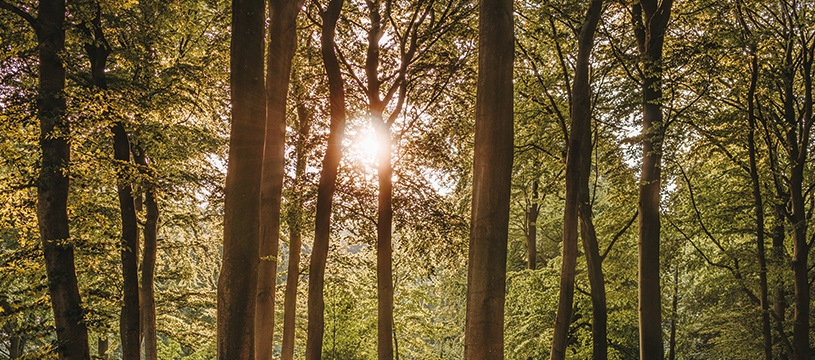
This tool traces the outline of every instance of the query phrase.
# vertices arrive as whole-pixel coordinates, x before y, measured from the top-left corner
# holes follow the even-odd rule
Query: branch
[[[25,11],[16,6],[12,5],[8,3],[4,0],[0,0],[0,9],[5,9],[17,15],[27,22],[35,31],[39,35],[41,27],[40,22],[35,18]]]
[[[638,217],[639,213],[637,208],[634,215],[620,231],[615,235],[605,251],[601,257],[601,264],[603,260],[604,261],[611,249],[618,239],[622,236]]]

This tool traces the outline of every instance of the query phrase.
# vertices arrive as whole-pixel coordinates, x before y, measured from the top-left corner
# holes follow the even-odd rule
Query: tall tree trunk
[[[528,260],[528,269],[532,270],[536,270],[537,248],[537,221],[539,216],[538,189],[539,183],[537,179],[533,181],[532,188],[532,196],[531,203],[527,212],[527,230],[526,235]]]
[[[591,215],[590,195],[588,186],[591,163],[592,144],[591,139],[591,101],[589,63],[594,41],[594,35],[602,10],[602,0],[593,0],[590,5],[580,35],[577,61],[572,93],[572,123],[569,137],[566,170],[566,205],[564,210],[563,255],[559,301],[550,359],[561,360],[565,358],[569,328],[571,322],[575,269],[577,255],[578,219],[582,224],[582,235],[584,248],[586,252],[592,294],[593,312],[593,359],[603,359],[607,358],[605,299],[605,291],[598,245]]]
[[[632,11],[634,27],[643,68],[642,90],[643,96],[643,150],[642,171],[639,188],[639,323],[640,359],[659,360],[663,359],[660,276],[659,250],[660,246],[660,217],[659,208],[660,200],[662,144],[665,131],[662,112],[662,54],[665,31],[670,17],[673,0],[664,0],[660,3],[656,0],[643,0],[633,5]]]
[[[599,247],[592,217],[591,195],[589,189],[589,182],[591,170],[591,156],[593,149],[591,126],[592,114],[590,79],[590,58],[593,47],[597,25],[602,14],[603,0],[592,0],[586,16],[579,38],[577,63],[574,80],[572,98],[574,102],[573,111],[573,128],[576,121],[582,123],[579,129],[582,133],[569,135],[582,137],[580,144],[580,181],[579,185],[580,203],[578,211],[581,225],[581,236],[587,261],[587,269],[591,288],[592,310],[592,326],[593,360],[605,360],[608,356],[607,333],[607,315],[605,283],[602,268],[602,259],[599,252]]]
[[[273,353],[273,333],[274,327],[277,261],[279,244],[281,201],[285,161],[286,101],[291,70],[291,65],[296,46],[296,19],[302,5],[303,0],[269,1],[269,37],[267,55],[266,88],[266,125],[261,192],[261,221],[260,260],[258,268],[257,301],[255,319],[255,356],[257,360],[271,360]]]
[[[774,225],[772,235],[772,252],[771,259],[779,268],[783,268],[786,263],[786,250],[784,242],[786,237],[786,233],[784,223],[785,219],[783,214],[782,205],[777,204],[773,206]],[[784,329],[784,323],[786,319],[787,304],[786,299],[786,286],[782,276],[777,276],[774,284],[773,307],[774,317],[776,321],[776,327],[779,337],[786,337]],[[778,353],[780,359],[785,360],[789,359],[791,350],[787,348],[786,351],[783,350]],[[782,345],[788,342],[781,341]]]
[[[141,321],[142,337],[144,344],[144,360],[157,360],[156,307],[154,289],[154,278],[157,255],[157,230],[159,211],[156,199],[156,188],[154,174],[145,155],[145,150],[137,147],[134,158],[139,167],[139,171],[146,179],[142,182],[145,192],[146,221],[144,227],[144,239],[141,271],[142,270],[140,293],[142,301],[141,306]]]
[[[112,125],[114,157],[117,176],[117,192],[120,208],[122,234],[121,243],[121,254],[123,282],[122,286],[123,296],[120,318],[120,334],[123,360],[141,360],[140,343],[140,318],[138,262],[138,253],[139,247],[137,219],[130,176],[128,168],[131,163],[130,143],[127,133],[121,121],[117,121]],[[101,8],[97,5],[90,29],[84,23],[80,26],[92,42],[84,46],[90,62],[93,85],[100,90],[107,90],[107,82],[105,70],[107,59],[111,49],[103,33],[101,21]]]
[[[315,219],[315,235],[309,272],[307,341],[305,360],[321,360],[324,326],[324,301],[323,297],[324,279],[330,236],[330,217],[339,165],[342,155],[341,145],[344,133],[346,117],[344,85],[337,56],[334,50],[334,41],[336,24],[345,0],[330,0],[327,9],[321,15],[322,21],[321,51],[329,83],[330,119],[330,131],[322,166],[318,188],[317,205]]]
[[[217,336],[217,351],[219,359],[254,359],[254,320],[255,316],[260,228],[260,193],[263,158],[266,111],[264,81],[264,0],[232,0],[232,40],[230,57],[231,77],[232,123],[225,191],[223,261],[218,283]]]
[[[288,274],[286,285],[284,305],[284,322],[281,355],[281,360],[292,360],[294,355],[296,311],[296,303],[299,278],[299,269],[301,246],[302,213],[303,201],[301,184],[304,180],[307,155],[305,148],[311,125],[311,119],[303,102],[298,102],[297,108],[299,131],[296,147],[296,161],[294,182],[287,221],[290,233]]]
[[[381,99],[378,67],[379,63],[379,42],[383,35],[384,25],[381,18],[379,0],[368,1],[371,27],[368,36],[368,45],[365,68],[367,78],[369,111],[372,123],[375,130],[379,147],[377,154],[378,197],[377,240],[377,296],[378,300],[377,325],[377,351],[379,360],[392,360],[394,356],[393,341],[393,294],[392,263],[392,164],[390,124],[383,118],[386,102]]]
[[[747,96],[748,110],[747,114],[749,127],[748,138],[749,171],[754,199],[754,207],[756,219],[756,233],[757,255],[760,270],[759,274],[760,286],[760,302],[764,352],[765,360],[772,360],[772,339],[768,298],[767,271],[765,252],[764,229],[764,215],[763,200],[761,192],[761,185],[758,173],[756,158],[757,153],[755,141],[755,135],[757,127],[754,103],[759,69],[755,43],[752,40],[752,35],[742,15],[740,3],[737,3],[738,9],[738,18],[744,32],[746,40],[750,42],[748,46],[751,59],[751,79]]]
[[[468,269],[467,304],[465,334],[465,360],[503,359],[503,336],[509,204],[513,155],[513,73],[514,45],[513,2],[509,0],[479,0],[479,57],[477,87],[473,179],[473,188]]]
[[[70,146],[66,135],[70,133],[70,126],[66,117],[65,82],[65,71],[60,54],[65,50],[65,36],[64,21],[66,9],[64,0],[41,0],[38,7],[38,19],[33,19],[26,13],[20,12],[34,27],[37,34],[39,53],[39,96],[37,104],[37,112],[40,122],[41,168],[37,185],[37,217],[44,254],[51,302],[53,310],[58,343],[57,350],[60,359],[89,359],[90,355],[86,325],[76,277],[73,242],[70,237],[67,204],[69,189],[69,178]]]
[[[812,124],[812,85],[811,70],[813,53],[805,47],[802,52],[803,82],[805,86],[803,104],[802,126],[798,125],[794,112],[788,111],[787,122],[787,133],[788,151],[792,165],[789,180],[790,197],[792,208],[790,219],[793,230],[793,254],[792,261],[793,271],[795,308],[793,333],[794,351],[794,358],[801,360],[810,358],[809,338],[810,334],[810,289],[808,275],[808,258],[809,246],[807,242],[807,215],[805,211],[805,196],[803,187],[805,164],[807,160],[810,140],[810,131]],[[790,78],[787,95],[788,99],[792,97],[792,82]],[[796,130],[799,126],[801,130],[800,137]]]

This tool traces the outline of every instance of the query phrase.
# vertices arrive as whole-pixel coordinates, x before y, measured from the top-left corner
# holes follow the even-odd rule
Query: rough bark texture
[[[644,76],[642,80],[643,106],[643,158],[639,189],[639,315],[640,359],[661,360],[663,356],[660,277],[659,275],[660,221],[659,207],[660,201],[662,144],[664,135],[664,127],[662,111],[662,67],[661,62],[665,31],[671,14],[672,0],[662,0],[661,4],[656,0],[643,0],[633,5],[632,11],[635,35],[637,39]]]
[[[258,266],[257,300],[255,322],[255,357],[259,360],[271,360],[273,353],[273,331],[274,327],[277,261],[279,245],[281,201],[285,161],[286,100],[293,57],[296,45],[296,19],[302,5],[302,0],[273,1],[269,0],[269,37],[267,55],[266,88],[266,125],[261,192],[261,221],[260,260]]]
[[[326,11],[321,14],[323,22],[322,27],[321,51],[329,83],[330,113],[330,132],[322,166],[318,188],[317,205],[315,220],[315,234],[309,273],[307,342],[305,360],[317,360],[321,359],[324,325],[324,301],[323,297],[324,279],[330,235],[330,219],[339,163],[342,156],[341,144],[344,132],[346,118],[345,111],[345,98],[344,87],[339,64],[334,48],[335,28],[344,0],[331,0]]]
[[[232,111],[232,122],[225,192],[225,202],[223,260],[218,285],[217,328],[217,351],[219,360],[254,359],[254,326],[257,280],[258,254],[260,231],[260,191],[266,114],[264,80],[264,0],[233,0],[232,4],[231,85]]]
[[[57,352],[60,359],[90,359],[87,330],[83,316],[84,312],[79,294],[74,261],[74,246],[70,238],[67,205],[69,186],[68,169],[70,158],[70,146],[65,136],[70,132],[69,123],[65,117],[66,105],[64,96],[65,72],[60,55],[65,48],[65,36],[64,21],[66,8],[64,0],[41,0],[38,7],[38,18],[33,21],[39,45],[39,95],[37,107],[40,124],[41,169],[37,185],[38,196],[37,205],[37,216],[44,254],[50,297],[54,315],[58,345]]]
[[[479,0],[479,58],[477,88],[473,178],[473,191],[468,270],[467,305],[465,335],[465,359],[473,360],[503,359],[503,335],[507,245],[511,175],[513,156],[513,69],[514,51],[513,28],[513,4],[511,0]]]
[[[303,201],[301,183],[304,179],[307,156],[305,145],[310,132],[311,120],[303,102],[297,104],[297,110],[299,125],[299,133],[296,148],[296,160],[294,186],[292,193],[293,198],[290,203],[287,221],[290,232],[289,255],[288,273],[286,285],[284,305],[284,322],[281,355],[281,360],[293,360],[294,351],[296,316],[296,303],[299,278],[299,268],[301,247],[302,213]]]
[[[141,319],[142,339],[144,343],[143,360],[157,360],[156,309],[154,290],[154,279],[157,254],[157,230],[159,214],[158,205],[156,201],[156,190],[153,175],[143,149],[136,149],[134,158],[139,167],[139,172],[147,178],[143,183],[145,190],[144,206],[146,210],[146,215],[144,229],[144,237],[141,272],[142,271],[140,291],[141,303]]]

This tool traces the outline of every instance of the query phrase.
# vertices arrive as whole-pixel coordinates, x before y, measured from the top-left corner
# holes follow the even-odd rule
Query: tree
[[[0,2],[0,7],[12,12],[26,20],[36,33],[39,50],[39,99],[37,103],[37,112],[40,122],[41,169],[37,185],[37,216],[46,265],[50,295],[57,331],[57,337],[60,342],[57,350],[61,359],[90,359],[87,330],[78,287],[74,259],[74,246],[70,237],[67,207],[70,182],[68,175],[70,158],[70,146],[67,135],[70,131],[70,124],[66,118],[65,81],[66,76],[60,53],[65,50],[65,0],[43,0],[38,3],[38,15],[36,19],[23,10],[4,1]]]
[[[230,60],[231,68],[230,82],[232,102],[232,124],[225,191],[223,261],[218,283],[218,359],[251,359],[255,356],[254,320],[255,316],[260,222],[260,198],[266,111],[266,105],[263,76],[264,4],[263,0],[233,0],[232,5],[232,25],[233,37]]]
[[[670,16],[673,0],[643,0],[632,5],[632,16],[642,69],[642,142],[642,173],[640,179],[639,214],[639,315],[640,359],[662,359],[664,355],[662,341],[660,273],[659,249],[660,245],[660,203],[662,144],[665,131],[662,112],[662,54],[666,30]]]
[[[308,296],[308,330],[305,356],[307,360],[319,360],[322,355],[324,323],[324,303],[323,294],[325,270],[329,247],[331,212],[334,193],[336,189],[337,173],[342,154],[342,142],[345,126],[346,117],[344,85],[335,49],[335,31],[344,0],[331,0],[326,10],[321,12],[322,23],[321,52],[329,84],[330,119],[330,131],[323,160],[319,183],[315,221],[315,232],[309,273]]]
[[[275,295],[280,227],[280,218],[285,159],[286,103],[292,59],[296,48],[296,19],[304,0],[292,1],[269,1],[269,37],[267,53],[266,92],[266,110],[265,143],[263,155],[263,169],[261,191],[261,225],[260,260],[258,270],[257,306],[255,318],[255,358],[259,360],[271,359],[273,352],[273,337],[275,310]]]
[[[505,288],[509,205],[513,152],[513,66],[514,54],[512,2],[505,0],[481,0],[479,4],[479,58],[477,92],[475,112],[476,123],[473,174],[473,190],[467,288],[467,309],[465,333],[465,359],[503,359],[504,298]]]

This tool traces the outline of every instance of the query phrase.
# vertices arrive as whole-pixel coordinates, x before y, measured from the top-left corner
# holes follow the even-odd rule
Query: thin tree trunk
[[[299,269],[301,246],[302,212],[303,201],[301,184],[304,180],[307,157],[305,146],[310,132],[311,120],[304,103],[298,102],[297,109],[299,128],[298,139],[296,145],[296,158],[295,175],[291,201],[287,221],[290,232],[289,255],[288,273],[285,293],[284,308],[284,324],[281,355],[281,360],[292,360],[294,355],[296,311],[296,303],[299,278]]]
[[[255,359],[260,360],[271,360],[273,353],[273,335],[275,316],[275,304],[277,269],[277,261],[279,246],[280,218],[285,159],[286,101],[291,70],[291,65],[296,46],[296,19],[302,5],[302,0],[273,1],[269,0],[269,37],[267,55],[266,88],[266,126],[261,193],[261,227],[260,258],[258,270],[257,301],[255,319]]]
[[[674,271],[673,297],[672,301],[671,312],[670,334],[669,347],[669,360],[675,360],[676,348],[676,331],[678,311],[678,265]]]
[[[513,2],[509,0],[479,0],[479,61],[478,68],[473,176],[473,188],[468,269],[467,304],[465,332],[465,360],[482,360],[503,359],[505,285],[511,173],[513,158],[513,70],[514,50],[513,31]]]
[[[776,204],[773,208],[774,220],[775,224],[772,234],[772,260],[779,268],[783,268],[786,263],[786,250],[784,242],[786,237],[786,231],[785,231],[783,210],[781,209],[782,205]],[[786,319],[786,310],[787,306],[786,299],[786,286],[782,276],[776,276],[776,280],[774,286],[775,290],[773,296],[773,310],[776,321],[776,327],[779,337],[787,338],[783,327]],[[789,359],[791,348],[781,348],[784,349],[778,353],[780,359],[785,360]],[[782,340],[781,344],[787,344],[788,342]]]
[[[602,14],[603,0],[592,0],[580,33],[577,63],[574,80],[572,98],[574,102],[573,113],[573,127],[575,122],[582,122],[580,138],[581,136],[580,177],[579,191],[580,197],[580,203],[578,211],[581,225],[581,236],[587,261],[587,269],[591,288],[592,310],[592,326],[593,360],[605,360],[608,356],[607,333],[607,315],[605,283],[602,268],[602,259],[599,252],[599,247],[592,217],[591,195],[589,189],[589,181],[591,170],[591,156],[593,149],[591,126],[592,113],[589,62],[594,43],[594,39],[598,22]],[[572,138],[579,134],[571,134]]]
[[[592,145],[591,140],[591,103],[589,69],[589,62],[594,40],[594,34],[602,11],[602,0],[592,0],[580,34],[576,70],[571,97],[573,101],[572,112],[572,123],[569,136],[566,165],[566,203],[564,211],[563,250],[559,301],[550,356],[552,360],[565,360],[568,335],[572,314],[579,220],[582,220],[583,245],[586,251],[592,295],[594,321],[592,326],[593,336],[593,355],[595,359],[607,357],[605,309],[605,296],[600,255],[592,220],[588,185],[591,162]]]
[[[98,348],[97,346],[98,357],[103,360],[108,360],[109,339],[106,333],[102,335],[101,334],[98,340]]]
[[[645,76],[642,82],[643,103],[643,149],[642,174],[640,178],[639,195],[639,321],[640,359],[659,360],[663,359],[661,303],[659,250],[660,246],[660,217],[659,208],[660,200],[662,144],[665,131],[662,112],[662,66],[661,62],[665,31],[670,17],[673,0],[663,0],[660,5],[657,0],[643,0],[633,5],[632,11],[635,33]]]
[[[807,215],[805,211],[805,196],[803,188],[804,174],[810,140],[810,129],[812,125],[812,85],[811,72],[812,58],[808,49],[803,49],[803,69],[805,92],[804,96],[803,125],[799,140],[796,133],[796,126],[788,126],[787,138],[792,165],[790,176],[790,196],[792,207],[790,218],[793,231],[793,256],[792,260],[794,284],[795,311],[794,316],[793,339],[795,352],[793,357],[801,360],[810,359],[810,334],[810,289],[808,275],[808,257],[809,247],[807,241]],[[793,118],[786,118],[792,123]]]
[[[379,360],[392,360],[394,355],[393,342],[393,292],[392,265],[392,164],[390,124],[383,119],[386,102],[381,99],[380,89],[381,83],[378,72],[379,58],[379,42],[383,35],[384,26],[381,21],[380,9],[378,0],[368,2],[371,27],[368,38],[368,46],[365,66],[368,85],[368,93],[369,111],[379,144],[377,169],[378,183],[377,254],[377,291],[378,305],[377,328],[377,351]]]
[[[122,227],[121,254],[123,282],[122,286],[123,296],[120,318],[120,332],[123,360],[140,360],[141,356],[140,347],[140,316],[138,268],[138,253],[139,247],[137,219],[130,176],[127,168],[131,162],[130,142],[126,131],[122,123],[118,121],[112,125],[114,157],[117,176],[117,193],[119,202]],[[93,85],[100,90],[107,90],[106,75],[105,71],[107,58],[111,51],[101,27],[101,10],[97,5],[90,29],[82,23],[81,27],[92,41],[84,46],[90,62]]]
[[[156,199],[156,191],[154,175],[149,165],[143,149],[138,148],[134,153],[134,158],[142,175],[147,177],[142,183],[145,190],[145,198],[144,205],[146,209],[146,221],[144,227],[144,239],[141,271],[142,273],[140,290],[141,304],[141,321],[142,337],[144,344],[144,360],[157,360],[156,307],[154,289],[154,278],[157,253],[157,230],[159,211]]]
[[[322,166],[318,188],[317,205],[315,219],[315,234],[309,273],[308,305],[308,322],[305,360],[321,360],[324,328],[324,302],[323,295],[325,271],[330,237],[330,217],[339,165],[342,155],[341,143],[343,138],[346,118],[344,85],[337,56],[334,50],[334,40],[336,24],[345,0],[330,0],[327,9],[321,14],[322,20],[321,52],[329,82],[330,114],[330,131]]]
[[[58,345],[56,350],[60,358],[66,360],[90,358],[87,330],[76,277],[73,242],[70,237],[67,204],[69,189],[68,169],[70,160],[70,146],[66,135],[70,133],[70,126],[66,117],[65,82],[65,70],[62,64],[61,54],[65,49],[65,36],[64,21],[66,9],[64,0],[40,0],[38,7],[38,19],[33,19],[26,13],[20,12],[34,27],[37,34],[39,54],[39,99],[37,103],[37,112],[40,122],[41,169],[37,183],[37,215],[41,240],[43,247],[50,297],[54,315]]]
[[[539,215],[538,192],[538,181],[537,179],[533,181],[532,188],[532,197],[531,204],[527,213],[527,231],[526,235],[528,259],[528,269],[532,270],[536,270],[537,248],[537,226],[536,226]]]
[[[760,286],[760,305],[762,313],[761,317],[764,343],[764,356],[766,360],[772,360],[772,339],[768,298],[767,269],[765,255],[764,228],[764,213],[760,182],[756,160],[757,151],[755,141],[755,135],[757,127],[755,116],[755,108],[754,103],[759,71],[758,60],[755,44],[751,40],[752,36],[751,32],[743,18],[739,2],[738,4],[738,18],[745,34],[745,38],[750,41],[749,48],[751,59],[751,76],[750,85],[747,96],[748,110],[748,121],[749,125],[748,138],[749,171],[754,199],[755,217],[756,215],[757,256],[760,270],[759,274]]]
[[[218,287],[217,332],[217,353],[220,360],[254,359],[254,320],[255,316],[260,229],[260,194],[266,113],[264,81],[264,0],[232,0],[232,39],[230,59],[231,74],[232,121],[225,191],[223,257]]]

